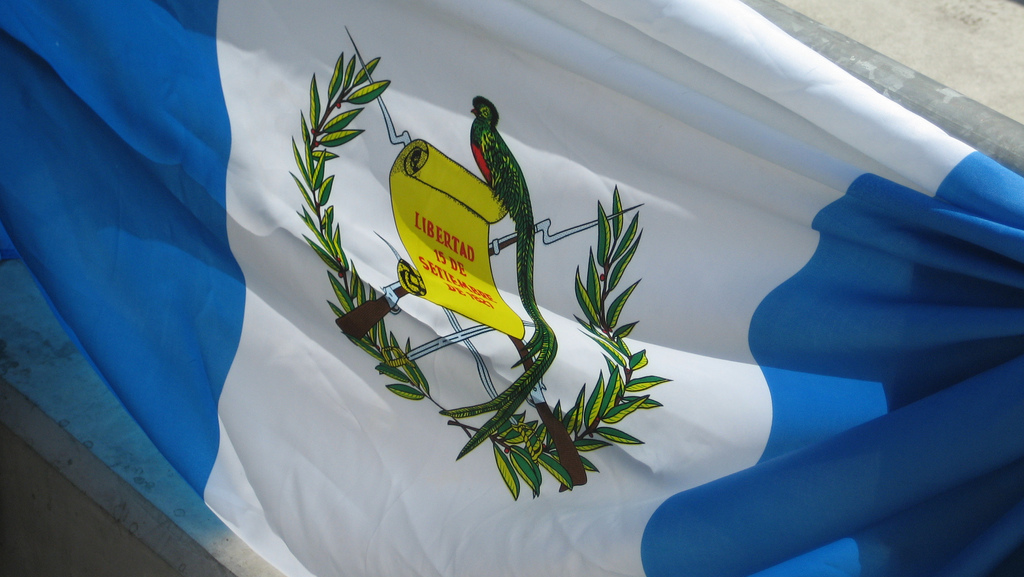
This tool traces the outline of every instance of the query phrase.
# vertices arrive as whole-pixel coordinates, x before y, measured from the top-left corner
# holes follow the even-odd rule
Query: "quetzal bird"
[[[516,235],[516,273],[518,289],[523,306],[536,327],[525,347],[533,361],[507,389],[490,401],[477,405],[441,412],[448,417],[465,418],[491,412],[495,413],[470,439],[459,454],[459,459],[478,446],[498,429],[502,423],[508,421],[527,398],[549,368],[557,353],[557,343],[555,334],[543,318],[536,302],[534,287],[535,224],[529,191],[520,166],[497,130],[499,116],[496,108],[488,99],[478,96],[473,99],[474,120],[470,132],[471,147],[478,166],[498,202],[503,206],[514,223]]]

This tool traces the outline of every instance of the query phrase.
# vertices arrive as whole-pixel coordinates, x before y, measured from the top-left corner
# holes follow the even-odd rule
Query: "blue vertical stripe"
[[[2,221],[0,221],[0,260],[9,259],[14,259],[19,258],[12,241],[3,226]]]
[[[218,449],[217,401],[239,341],[244,303],[244,280],[228,246],[225,211],[225,181],[231,134],[219,79],[215,40],[217,3],[86,0],[4,4],[0,9],[0,93],[6,112],[0,116],[0,217],[57,312],[103,377],[163,453],[197,491],[202,491]]]
[[[819,212],[812,225],[822,234],[815,255],[801,271],[770,294],[755,311],[749,334],[750,348],[765,374],[773,399],[773,426],[765,460],[819,440],[917,400],[1024,353],[1024,231],[970,212],[979,204],[975,190],[1009,202],[1001,213],[1009,220],[1023,194],[1021,179],[980,154],[967,157],[946,179],[935,199],[870,174],[855,180],[844,197]],[[949,198],[973,199],[974,205],[955,206]],[[990,174],[988,182],[979,173]]]
[[[657,510],[645,530],[642,549],[645,570],[650,577],[684,574],[693,576],[800,575],[900,576],[929,574],[958,567],[993,567],[1010,551],[1019,525],[1014,511],[1024,494],[1024,306],[1024,181],[980,154],[972,154],[947,176],[934,199],[870,174],[856,179],[844,197],[819,212],[813,225],[821,234],[819,247],[805,268],[770,294],[756,310],[750,330],[750,346],[765,375],[773,401],[773,424],[766,452],[757,466],[672,497]]]

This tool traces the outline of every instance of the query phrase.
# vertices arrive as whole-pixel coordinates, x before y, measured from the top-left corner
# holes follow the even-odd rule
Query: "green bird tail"
[[[538,324],[538,330],[542,332],[540,350],[532,365],[525,371],[505,390],[489,401],[479,404],[460,408],[441,411],[442,415],[457,419],[462,419],[500,410],[507,404],[513,404],[516,408],[525,400],[529,393],[546,372],[554,359],[557,349],[557,343],[554,334],[546,324]]]
[[[490,412],[499,411],[508,404],[514,404],[518,406],[533,387],[532,378],[526,378],[530,372],[524,372],[519,379],[497,396],[489,401],[477,405],[442,411],[441,414],[448,417],[458,419],[468,418]],[[518,399],[519,403],[515,403]]]
[[[469,440],[459,453],[456,460],[458,460],[479,446],[493,434],[497,432],[502,423],[508,421],[519,407],[519,404],[513,402],[507,404],[499,409]]]

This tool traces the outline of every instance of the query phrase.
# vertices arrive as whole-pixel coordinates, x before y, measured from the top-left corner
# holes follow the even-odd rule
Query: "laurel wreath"
[[[584,332],[602,348],[607,365],[591,388],[583,384],[573,406],[563,410],[560,400],[551,412],[563,423],[578,452],[595,451],[614,444],[637,445],[644,442],[613,426],[635,412],[663,406],[642,392],[669,381],[661,377],[636,373],[648,365],[645,349],[633,353],[625,340],[638,323],[620,324],[620,316],[640,280],[617,292],[642,236],[637,212],[626,227],[618,188],[614,189],[610,214],[598,203],[598,235],[596,251],[592,248],[585,275],[577,268],[575,291],[584,318],[576,317]],[[343,52],[337,61],[323,102],[315,74],[311,80],[308,118],[301,112],[301,145],[292,138],[292,147],[299,174],[291,174],[306,204],[298,214],[312,235],[302,237],[328,268],[328,278],[338,303],[327,303],[339,319],[361,304],[379,298],[376,290],[362,279],[345,254],[331,196],[337,177],[327,174],[326,164],[339,156],[329,150],[355,140],[363,131],[349,127],[365,106],[383,95],[391,81],[373,81],[371,76],[380,59],[376,58],[359,67],[355,55],[346,62]],[[514,500],[518,500],[524,483],[536,498],[540,493],[545,470],[564,490],[573,488],[572,478],[561,464],[551,436],[542,422],[528,419],[526,410],[513,416],[490,437],[497,469]],[[413,348],[408,338],[403,345],[382,319],[362,338],[346,337],[377,362],[376,371],[394,381],[384,386],[395,395],[411,401],[429,400],[440,410],[446,410],[431,394],[429,383],[415,361],[406,356]],[[452,418],[447,422],[471,436],[478,428]],[[581,455],[585,470],[596,473],[599,469]]]

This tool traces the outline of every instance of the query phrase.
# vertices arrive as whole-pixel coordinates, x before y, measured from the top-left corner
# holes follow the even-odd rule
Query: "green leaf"
[[[399,368],[390,366],[385,363],[380,363],[375,368],[379,373],[408,384],[410,381],[408,377]]]
[[[315,74],[314,74],[311,81],[310,90],[310,122],[314,124],[314,126],[318,123],[320,116],[321,106]]]
[[[399,396],[411,400],[421,400],[426,397],[423,393],[410,386],[402,384],[391,384],[386,385],[387,389]]]
[[[626,353],[622,352],[615,344],[610,342],[604,337],[592,334],[588,334],[597,344],[621,366],[627,366],[627,358]]]
[[[361,68],[358,72],[353,83],[354,85],[358,85],[367,80],[370,79],[373,71],[376,67],[380,59],[379,57],[378,57],[365,64],[365,67]]]
[[[626,387],[626,392],[639,392],[670,381],[670,380],[656,376],[646,376],[636,379],[631,379]]]
[[[352,287],[351,293],[353,297],[353,300],[357,306],[366,302],[366,295],[365,284],[357,277],[353,277],[353,281],[350,286]]]
[[[359,130],[342,130],[323,137],[320,142],[325,146],[334,147],[342,145],[350,141],[363,132],[360,128]]]
[[[600,410],[604,399],[605,385],[604,376],[602,372],[597,383],[594,387],[586,405],[585,415],[586,419],[585,423],[586,427],[590,427],[594,425],[600,416]]]
[[[374,324],[368,332],[367,337],[371,339],[371,342],[374,342],[378,347],[382,349],[385,345],[381,343],[381,332],[384,328],[384,324],[383,321],[379,321]]]
[[[318,150],[313,152],[313,158],[318,161],[327,160],[331,160],[339,157],[338,155],[329,151],[323,150]]]
[[[628,434],[611,427],[599,427],[594,431],[611,441],[622,444],[643,444],[643,442]]]
[[[383,361],[383,358],[374,346],[371,341],[365,338],[358,338],[349,337],[350,341],[358,346],[366,352],[377,361]]]
[[[539,468],[532,460],[528,452],[520,446],[511,446],[512,463],[518,473],[532,490],[535,496],[539,494],[542,479]]]
[[[326,133],[334,133],[340,131],[348,126],[362,110],[362,108],[356,108],[340,114],[335,117],[326,124],[323,130]]]
[[[330,197],[332,190],[334,180],[335,176],[331,175],[325,179],[320,189],[320,196],[319,203],[321,206],[326,205]]]
[[[617,260],[610,273],[608,279],[608,291],[614,290],[621,278],[634,255],[642,237],[642,230],[638,235],[636,240],[626,249],[621,258]]]
[[[354,307],[351,297],[345,288],[335,274],[327,273],[336,297],[346,312],[351,311]]]
[[[557,459],[546,453],[542,453],[539,458],[539,463],[560,483],[571,490],[574,487],[570,476],[566,469],[559,463]]]
[[[601,312],[601,287],[599,280],[599,273],[592,250],[589,256],[589,261],[587,279],[587,293],[595,307]],[[603,315],[599,313],[598,319],[604,319]]]
[[[641,408],[641,405],[649,398],[646,396],[633,398],[631,401],[622,403],[611,408],[603,420],[605,423],[617,423],[630,414]]]
[[[659,402],[655,400],[651,399],[646,399],[639,407],[640,410],[647,410],[662,407],[663,405]]]
[[[297,145],[294,139],[292,139],[294,158],[297,165],[299,167],[303,177],[304,181],[308,184],[310,183],[309,173],[303,161],[302,160],[298,150]]]
[[[615,330],[613,334],[613,338],[620,339],[628,337],[639,322],[631,322]]]
[[[329,233],[333,226],[333,220],[334,206],[327,206],[324,212],[323,224],[325,235]],[[324,240],[327,245],[326,237],[325,236]]]
[[[636,370],[640,370],[648,364],[648,359],[646,355],[646,350],[641,350],[630,357],[630,369],[635,371]]]
[[[410,379],[413,384],[426,393],[429,394],[429,385],[425,377],[414,360],[409,362],[403,366]]]
[[[338,273],[339,268],[336,259],[313,241],[307,237],[303,236],[307,243],[312,248],[328,267]]]
[[[347,91],[352,84],[353,77],[355,69],[355,64],[356,57],[352,56],[349,61],[346,70],[344,77],[342,90]]]
[[[496,464],[499,472],[502,478],[513,497],[514,500],[517,500],[520,492],[520,485],[516,474],[513,470],[510,462],[499,445],[493,444]]]
[[[351,291],[353,299],[357,306],[364,303],[368,300],[372,300],[372,297],[368,298],[367,294],[368,288],[365,282],[363,282],[361,278],[354,274],[350,283]],[[382,346],[388,345],[386,341],[381,343]],[[372,292],[372,288],[368,290]]]
[[[319,191],[323,183],[325,168],[325,161],[315,162],[315,167],[311,175],[313,180],[311,187],[312,190]]]
[[[314,162],[312,154],[313,148],[310,143],[306,143],[304,150],[304,157],[306,165],[306,171],[312,178],[314,171]],[[311,188],[311,190],[316,188],[316,186],[312,180],[307,181],[307,183]]]
[[[341,87],[342,79],[342,72],[344,65],[344,53],[342,52],[336,62],[329,86],[329,100],[333,99]]]
[[[530,434],[529,446],[535,446],[538,444],[544,444],[541,442],[547,434],[547,429],[545,425],[541,424],[536,427],[531,435]]]
[[[342,272],[350,269],[350,264],[344,251],[342,245],[340,228],[336,227],[334,232],[333,243],[337,251],[335,256],[339,259],[342,268]]]
[[[505,436],[505,442],[510,445],[520,444],[525,442],[525,438],[519,430],[512,430],[509,436]]]
[[[334,262],[334,255],[327,251],[327,239],[324,238],[324,234],[319,229],[321,225],[318,220],[314,219],[304,207],[302,207],[302,219],[316,238],[316,245],[332,257],[330,261]]]
[[[615,326],[628,299],[641,280],[637,280],[614,299],[608,309],[608,322],[610,326]]]
[[[600,266],[604,267],[608,260],[608,254],[611,248],[612,227],[601,203],[598,201],[598,216],[597,220],[598,226],[598,238],[597,261]]]
[[[616,186],[613,193],[612,213],[615,215],[612,219],[612,231],[615,237],[618,238],[621,230],[623,215],[621,214],[623,209],[619,192],[618,187]]]
[[[607,399],[606,403],[606,407],[602,409],[601,413],[602,417],[606,413],[609,406],[614,406],[620,396],[625,392],[621,374],[617,367],[606,357],[606,361],[608,364],[611,376],[609,379],[606,394]]]
[[[303,207],[302,211],[297,211],[297,213],[302,219],[309,229],[314,232],[319,230],[319,226],[316,221],[313,220],[308,213],[308,209],[305,207]]]
[[[577,433],[582,428],[584,395],[586,389],[584,385],[580,391],[575,404],[568,414],[565,421],[566,430],[571,434]]]
[[[504,420],[499,426],[496,430],[496,435],[502,436],[510,430],[512,425],[509,420]]]
[[[574,443],[578,451],[582,452],[593,451],[610,445],[610,443],[597,439],[585,438],[587,439],[578,439]]]
[[[577,268],[575,291],[578,303],[591,324],[599,325],[599,316],[595,306],[584,286],[581,279],[579,268]]]
[[[580,459],[586,471],[595,472],[595,473],[600,471],[586,458],[581,455]]]
[[[615,404],[617,390],[621,382],[621,378],[619,372],[616,368],[609,378],[603,394],[598,412],[598,416],[602,419],[611,406]]]
[[[301,121],[300,127],[303,138],[304,143],[307,149],[310,147],[311,134],[306,121],[304,114],[300,113],[300,117]]]
[[[300,190],[302,194],[304,199],[311,210],[317,210],[310,195],[307,191],[305,186],[302,183],[293,173],[289,173],[292,177],[297,186]],[[306,216],[308,217],[308,213]]]
[[[348,267],[348,262],[343,250],[340,234],[340,227],[335,226],[331,241],[333,252],[336,257],[341,262],[342,270],[338,272],[344,272]]]
[[[613,262],[618,260],[626,249],[632,244],[636,236],[638,229],[638,221],[639,215],[638,213],[633,216],[630,224],[622,238],[620,239],[615,251],[611,258]]]
[[[546,425],[542,424],[542,425],[538,427],[537,436],[540,441],[541,445],[544,447],[550,446],[552,443],[552,438],[551,434]]]
[[[608,339],[608,336],[598,327],[585,323],[581,323],[583,326],[583,328],[589,336],[596,337],[604,339]]]
[[[355,104],[366,104],[371,102],[383,93],[390,84],[390,80],[383,80],[385,81],[374,82],[352,93],[348,98],[348,102]]]

